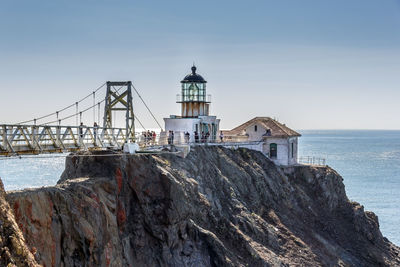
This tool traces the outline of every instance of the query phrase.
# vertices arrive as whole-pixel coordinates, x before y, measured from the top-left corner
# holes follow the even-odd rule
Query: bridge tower
[[[132,85],[132,81],[112,81],[107,81],[107,90],[105,99],[104,120],[103,125],[104,129],[109,129],[113,128],[113,122],[112,111],[126,111],[126,131],[125,142],[135,142],[135,131],[134,118],[132,98],[132,90],[131,92]],[[120,87],[115,90],[115,86]]]

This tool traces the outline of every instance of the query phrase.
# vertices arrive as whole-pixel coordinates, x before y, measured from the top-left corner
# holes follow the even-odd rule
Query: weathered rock
[[[0,181],[0,266],[39,266],[35,260],[32,254],[29,250],[25,242],[25,239],[16,222],[11,208],[5,199],[6,195],[1,178]]]
[[[381,235],[377,218],[372,212],[364,212],[363,207],[347,199],[341,177],[329,167],[312,167],[300,166],[283,170],[276,166],[259,152],[247,150],[232,150],[216,147],[196,147],[184,159],[172,154],[148,155],[101,156],[89,157],[75,156],[67,159],[65,172],[57,186],[9,193],[7,198],[14,209],[15,215],[30,248],[36,251],[36,260],[46,266],[319,266],[400,266],[399,249]]]

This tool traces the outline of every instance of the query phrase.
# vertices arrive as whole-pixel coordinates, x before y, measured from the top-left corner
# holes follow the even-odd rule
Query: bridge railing
[[[31,153],[35,154],[40,153],[53,152],[72,151],[82,149],[87,149],[93,147],[121,147],[126,140],[126,128],[107,128],[83,126],[64,126],[42,125],[11,125],[5,124],[0,126],[0,155],[16,154],[21,153]]]
[[[82,150],[93,148],[99,148],[110,147],[121,148],[126,141],[126,128],[107,128],[88,126],[39,125],[3,124],[0,127],[0,155],[27,154],[34,154],[58,152]],[[199,145],[206,144],[215,144],[219,143],[226,145],[231,144],[235,146],[239,143],[243,143],[244,139],[225,136],[222,143],[219,136],[209,136],[206,138],[199,135],[197,142],[193,136],[188,140],[183,132],[175,132],[173,143],[174,145],[187,144]],[[144,132],[135,134],[135,141],[142,147],[170,145],[172,141],[167,133],[158,134],[154,137],[146,136]]]

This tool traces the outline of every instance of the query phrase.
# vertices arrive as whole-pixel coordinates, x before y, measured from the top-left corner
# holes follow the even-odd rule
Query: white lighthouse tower
[[[209,116],[211,99],[210,95],[206,95],[206,85],[207,81],[200,75],[196,73],[197,68],[194,65],[191,69],[192,73],[185,76],[181,83],[181,94],[177,96],[177,103],[181,103],[181,115],[172,115],[168,118],[164,118],[166,134],[170,131],[174,131],[175,140],[182,140],[182,139],[187,131],[190,136],[190,142],[194,142],[196,131],[200,139],[202,135],[208,136],[207,141],[215,141],[219,128],[219,122],[221,121],[214,116]]]

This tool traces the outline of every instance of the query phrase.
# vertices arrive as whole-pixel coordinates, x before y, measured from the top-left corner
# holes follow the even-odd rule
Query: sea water
[[[400,245],[400,234],[399,230],[400,220],[400,131],[375,131],[359,130],[355,131],[345,130],[304,130],[299,132],[303,135],[299,139],[299,156],[311,156],[325,158],[328,165],[334,168],[343,177],[347,195],[352,200],[361,203],[366,210],[370,210],[378,215],[382,233],[396,244]],[[7,190],[23,189],[29,187],[37,187],[55,185],[65,167],[65,154],[57,155],[46,155],[9,159],[0,157],[0,175]]]
[[[21,158],[10,157],[12,158],[4,157],[0,157],[0,177],[1,177],[6,191],[45,186],[52,186],[56,184],[60,177],[65,167],[65,159],[68,154],[53,154],[49,155],[43,154],[45,155],[29,156],[21,156]]]
[[[321,157],[326,158],[327,164],[336,170],[343,177],[347,195],[350,200],[356,201],[363,205],[366,210],[373,211],[378,217],[382,234],[395,244],[400,245],[400,234],[399,230],[400,222],[400,131],[372,130],[304,130],[299,132],[303,135],[299,139],[299,155]]]

